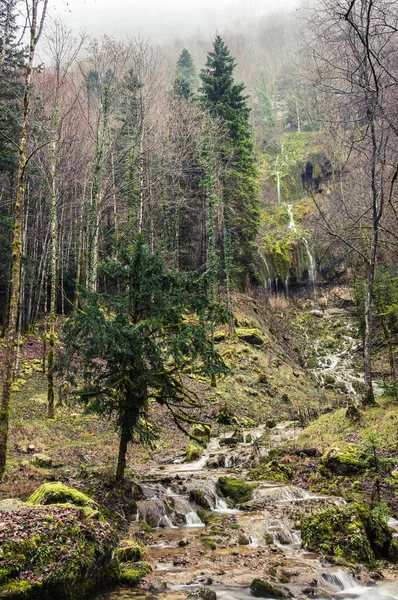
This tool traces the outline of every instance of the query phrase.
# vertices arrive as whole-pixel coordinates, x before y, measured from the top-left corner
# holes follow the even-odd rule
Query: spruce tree
[[[176,77],[174,83],[174,89],[175,93],[188,99],[193,96],[197,82],[197,75],[195,66],[191,55],[188,50],[184,48],[181,52],[177,62],[176,71]]]
[[[236,64],[222,38],[218,35],[215,40],[213,50],[208,55],[205,67],[201,73],[202,86],[200,90],[204,104],[212,114],[219,116],[225,124],[230,137],[230,144],[224,145],[225,169],[223,180],[223,191],[224,209],[227,220],[230,224],[230,233],[231,243],[225,244],[225,252],[231,247],[232,257],[225,256],[225,264],[229,263],[233,257],[235,283],[242,289],[255,277],[256,249],[255,241],[259,226],[259,212],[258,193],[256,181],[257,172],[254,153],[254,147],[249,120],[250,112],[244,92],[244,84],[235,84],[233,74]]]
[[[76,310],[66,323],[64,332],[65,352],[62,359],[63,367],[69,374],[69,381],[77,387],[76,394],[90,411],[100,414],[114,415],[120,435],[119,455],[116,479],[123,480],[125,471],[127,446],[136,436],[147,437],[152,428],[148,421],[150,400],[169,409],[178,427],[187,433],[187,428],[196,421],[191,409],[200,405],[197,395],[189,387],[183,375],[195,368],[200,373],[213,379],[225,371],[224,361],[215,350],[209,333],[212,320],[223,313],[208,297],[206,281],[194,274],[176,273],[167,269],[159,253],[152,254],[140,235],[131,249],[120,249],[117,259],[109,259],[102,268],[102,274],[107,280],[107,293],[87,291],[81,310]]]

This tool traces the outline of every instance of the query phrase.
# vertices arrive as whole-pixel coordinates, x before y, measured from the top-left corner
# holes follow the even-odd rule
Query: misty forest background
[[[168,403],[181,428],[188,417],[174,411],[178,398],[191,404],[175,375],[189,359],[203,361],[205,374],[214,379],[224,368],[210,344],[216,323],[224,319],[234,333],[234,292],[290,295],[302,285],[348,281],[353,284],[364,343],[364,404],[374,403],[372,353],[381,345],[388,350],[391,386],[395,384],[398,323],[398,224],[396,183],[398,176],[398,9],[390,0],[321,0],[312,7],[256,18],[238,33],[223,31],[212,41],[198,37],[156,45],[138,36],[119,40],[105,35],[97,40],[70,30],[51,15],[51,0],[0,0],[0,323],[4,340],[2,403],[0,414],[0,468],[4,470],[10,403],[22,336],[43,329],[43,369],[48,377],[48,417],[55,415],[54,350],[64,316],[72,317],[65,334],[66,354],[64,372],[77,376],[77,354],[84,377],[82,399],[89,403],[95,395],[103,412],[114,412],[118,394],[133,396],[127,412],[117,408],[121,438],[118,474],[123,475],[125,449],[147,403],[148,390],[160,390],[159,403]],[[137,373],[122,372],[127,349],[115,339],[116,329],[130,325],[114,322],[113,316],[123,311],[135,324],[152,322],[152,329],[133,334],[146,341],[129,364],[141,364],[139,392],[130,385]],[[160,382],[158,369],[164,352],[174,353],[176,364]],[[99,363],[109,360],[113,366],[101,381]],[[196,327],[185,328],[190,313],[197,315]],[[84,333],[84,317],[91,313],[91,330]],[[105,388],[114,390],[108,403],[102,401]],[[165,334],[175,319],[172,339]],[[157,312],[141,308],[149,304],[157,306]]]

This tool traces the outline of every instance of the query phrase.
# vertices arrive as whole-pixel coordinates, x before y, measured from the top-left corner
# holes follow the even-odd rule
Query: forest
[[[398,599],[398,9],[396,0],[320,0],[262,13],[253,11],[234,24],[227,17],[223,29],[154,41],[132,31],[130,36],[94,35],[71,29],[55,10],[56,0],[0,0],[0,598],[36,600],[248,600],[252,598],[325,598]]]

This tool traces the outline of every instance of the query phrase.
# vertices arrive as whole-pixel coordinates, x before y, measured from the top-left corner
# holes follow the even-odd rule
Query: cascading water
[[[306,237],[300,234],[300,238],[304,245],[308,259],[309,263],[309,267],[308,272],[309,276],[309,280],[312,285],[313,291],[313,297],[315,306],[317,305],[316,282],[316,266],[314,258],[311,252],[309,243]],[[298,235],[298,230],[295,222],[292,203],[287,205],[287,210],[289,217],[289,229]],[[289,275],[288,273],[286,286],[286,290],[288,290],[288,283]]]
[[[284,560],[288,570],[293,561],[300,565],[289,584],[293,592],[292,598],[304,597],[301,590],[312,586],[310,596],[366,600],[398,600],[398,582],[384,582],[368,587],[372,580],[361,572],[360,577],[349,570],[325,564],[317,555],[302,551],[297,526],[297,503],[308,503],[311,511],[314,503],[335,502],[333,498],[317,497],[298,487],[284,484],[260,482],[253,494],[253,506],[243,505],[241,510],[229,508],[225,499],[218,496],[216,482],[219,475],[209,468],[185,473],[175,472],[175,466],[158,473],[157,481],[153,479],[141,486],[146,499],[137,502],[139,519],[152,523],[158,518],[162,530],[154,530],[149,558],[155,569],[143,590],[124,589],[98,596],[96,600],[154,600],[152,589],[156,589],[156,600],[184,600],[198,588],[209,587],[216,592],[218,600],[250,600],[252,596],[248,587],[251,580],[274,563],[276,545],[278,562],[282,565]],[[220,514],[205,533],[200,528],[204,526],[191,499],[196,496],[199,501],[207,503],[207,509]],[[214,536],[217,546],[215,550],[203,552],[203,542]],[[280,443],[282,431],[291,433],[292,429],[285,424],[285,429],[277,427],[272,434]],[[225,454],[231,450],[219,446],[218,439],[211,444],[216,453]],[[244,440],[249,432],[253,441],[261,433],[260,429],[244,433]],[[306,572],[307,579],[293,583],[295,576]],[[213,532],[214,523],[224,523],[217,533]],[[398,529],[398,521],[391,519],[389,525]],[[232,559],[228,566],[220,561],[228,557]],[[273,548],[267,538],[271,534],[274,541]],[[235,530],[235,539],[228,545],[228,541]],[[268,556],[272,563],[262,562]],[[240,450],[245,451],[243,443]],[[235,558],[239,553],[239,562]]]

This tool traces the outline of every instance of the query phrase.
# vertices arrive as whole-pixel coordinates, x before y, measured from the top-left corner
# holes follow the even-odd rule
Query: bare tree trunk
[[[43,12],[38,25],[38,8],[39,0],[31,0],[30,7],[30,33],[29,50],[25,72],[23,107],[21,134],[19,145],[19,153],[17,183],[15,206],[15,219],[12,249],[12,274],[8,324],[5,342],[6,346],[3,375],[3,382],[0,413],[0,480],[5,472],[9,425],[11,392],[16,355],[17,327],[23,242],[22,238],[23,214],[25,191],[25,172],[29,159],[27,152],[28,129],[31,106],[31,76],[36,46],[44,23],[48,0],[44,0]]]

